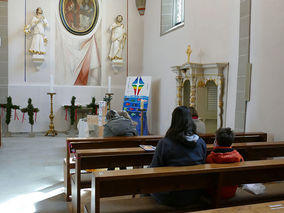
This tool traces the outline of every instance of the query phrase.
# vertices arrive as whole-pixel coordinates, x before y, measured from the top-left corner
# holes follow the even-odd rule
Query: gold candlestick
[[[112,109],[111,108],[111,104],[110,103],[112,99],[112,95],[113,97],[114,93],[105,93],[105,95],[106,95],[104,99],[107,103],[108,110]]]
[[[46,132],[45,136],[48,136],[50,134],[53,136],[57,135],[57,131],[54,129],[53,118],[54,120],[53,109],[53,96],[57,93],[47,93],[47,95],[50,95],[50,101],[51,105],[49,118],[50,118],[49,130]]]
[[[143,119],[144,111],[146,111],[146,109],[139,109],[137,110],[141,112],[140,125],[140,135],[143,136]]]

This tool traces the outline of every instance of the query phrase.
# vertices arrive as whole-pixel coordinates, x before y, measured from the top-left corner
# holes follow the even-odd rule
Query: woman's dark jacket
[[[168,138],[164,138],[160,140],[158,144],[150,166],[153,167],[178,166],[185,166],[201,164],[205,164],[206,154],[206,145],[204,141],[197,135],[193,135],[191,136],[186,136],[182,143],[178,141],[174,141]],[[150,194],[159,202],[166,205],[175,206],[184,206],[192,204],[198,202],[201,194],[201,190],[185,190],[183,191],[163,192]]]

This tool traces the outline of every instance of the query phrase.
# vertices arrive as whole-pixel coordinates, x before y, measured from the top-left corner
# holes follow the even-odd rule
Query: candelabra
[[[147,110],[145,109],[139,109],[137,110],[141,112],[140,125],[140,135],[143,136],[143,122],[144,112]]]
[[[112,109],[111,108],[111,104],[110,103],[112,99],[112,96],[115,94],[113,93],[105,93],[104,101],[108,102],[107,103],[108,110]]]
[[[50,134],[53,136],[57,135],[57,131],[54,129],[53,118],[54,120],[53,109],[53,96],[57,93],[47,93],[47,95],[50,95],[50,101],[51,105],[49,118],[50,118],[49,130],[46,132],[45,136],[48,136]]]

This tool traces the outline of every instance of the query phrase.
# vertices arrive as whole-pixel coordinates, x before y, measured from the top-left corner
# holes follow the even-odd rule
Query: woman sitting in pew
[[[137,136],[138,134],[136,130],[136,128],[134,124],[131,120],[119,115],[117,111],[113,110],[110,110],[106,115],[106,119],[107,123],[104,126],[104,131],[103,135],[104,137],[119,136]]]
[[[196,127],[192,119],[190,111],[187,107],[183,106],[179,106],[173,111],[172,116],[171,124],[164,138],[160,140],[158,144],[150,166],[153,167],[178,166],[185,166],[201,164],[205,164],[206,154],[206,145],[202,138],[199,137],[196,133]],[[177,207],[181,207],[190,205],[199,202],[200,197],[202,194],[202,190],[185,190],[183,191],[163,192],[150,194],[152,197],[160,203],[166,205]]]

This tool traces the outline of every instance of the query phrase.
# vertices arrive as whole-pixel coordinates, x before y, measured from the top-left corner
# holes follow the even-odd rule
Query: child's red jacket
[[[213,151],[207,156],[206,163],[229,163],[240,162],[244,161],[243,157],[241,156],[239,152],[231,147],[222,147],[218,146],[220,147],[215,147]],[[230,198],[234,196],[237,189],[237,186],[226,186],[222,188],[221,193],[221,197],[222,199],[226,199]]]

